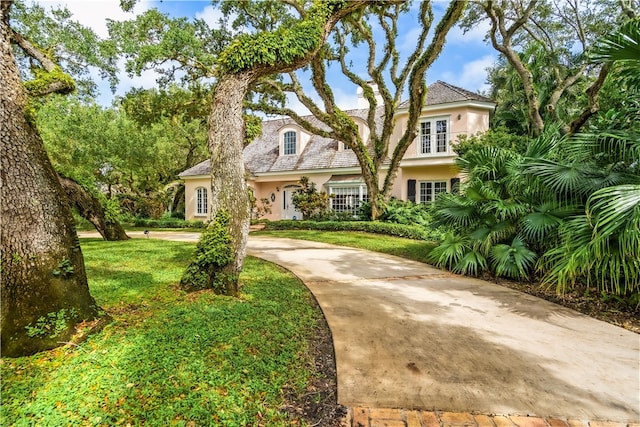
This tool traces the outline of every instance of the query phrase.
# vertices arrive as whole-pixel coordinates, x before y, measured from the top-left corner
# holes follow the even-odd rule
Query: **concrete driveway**
[[[640,418],[640,336],[636,334],[535,297],[479,280],[450,274],[422,264],[391,256],[319,243],[251,235],[248,254],[274,262],[290,270],[303,280],[315,296],[324,312],[332,332],[336,354],[339,403],[349,407],[379,407],[478,413],[606,420],[638,423]]]
[[[347,407],[399,408],[460,413],[523,415],[562,419],[618,421],[622,423],[640,423],[640,335],[526,294],[483,281],[455,275],[415,262],[383,254],[313,242],[249,235],[248,253],[283,266],[302,279],[317,299],[331,328],[336,355],[338,386],[338,402]],[[152,232],[151,238],[196,242],[200,233]],[[95,232],[82,232],[80,237],[99,237]],[[144,238],[143,232],[129,232],[130,237]]]

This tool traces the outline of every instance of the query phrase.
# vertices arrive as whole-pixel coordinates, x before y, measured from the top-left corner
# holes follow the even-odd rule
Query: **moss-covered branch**
[[[41,64],[41,68],[37,67],[32,68],[34,79],[24,83],[25,88],[30,97],[34,98],[43,96],[54,93],[65,94],[73,92],[76,87],[73,78],[62,70],[48,55],[20,34],[12,29],[11,38],[12,42],[16,44],[30,57],[34,59]]]

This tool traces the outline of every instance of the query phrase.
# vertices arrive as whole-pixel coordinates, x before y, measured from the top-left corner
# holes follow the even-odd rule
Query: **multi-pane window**
[[[438,153],[447,152],[447,120],[436,120],[436,150]]]
[[[196,188],[196,215],[206,215],[208,212],[208,196],[207,189],[203,187]]]
[[[355,216],[357,213],[358,209],[362,203],[368,201],[367,187],[363,185],[358,186],[346,187],[330,187],[329,191],[332,196],[331,199],[331,209],[336,212],[341,213],[347,212]]]
[[[296,131],[286,131],[283,136],[283,155],[296,155]]]
[[[428,203],[433,202],[435,198],[438,193],[442,193],[447,191],[447,181],[421,181],[419,184],[419,203]]]
[[[448,153],[449,127],[449,122],[447,118],[441,118],[439,119],[425,119],[420,122],[420,129],[418,154],[423,155],[429,155],[435,153]]]
[[[421,154],[427,154],[431,153],[431,121],[424,121],[420,123],[421,129],[420,135],[421,145]]]

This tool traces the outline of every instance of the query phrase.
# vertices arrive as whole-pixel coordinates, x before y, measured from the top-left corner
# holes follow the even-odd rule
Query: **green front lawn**
[[[255,235],[270,236],[304,240],[317,241],[332,244],[357,248],[398,256],[422,262],[427,262],[427,256],[432,249],[437,246],[435,242],[424,241],[362,232],[338,231],[294,230],[280,230],[276,231],[263,231],[255,232]]]
[[[147,239],[137,239],[124,242],[106,242],[96,239],[82,239],[82,244],[91,290],[97,302],[116,320],[80,346],[69,346],[28,357],[1,360],[2,398],[0,422],[1,426],[124,425],[229,425],[289,425],[292,420],[281,408],[288,397],[303,395],[316,372],[309,353],[309,346],[321,314],[304,285],[289,273],[269,263],[248,257],[241,279],[244,285],[242,299],[217,296],[209,292],[186,294],[175,287],[193,249],[194,244]]]

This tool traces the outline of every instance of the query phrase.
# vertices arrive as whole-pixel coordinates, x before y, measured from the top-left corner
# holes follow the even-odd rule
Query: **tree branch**
[[[425,72],[437,58],[441,52],[447,35],[452,26],[459,20],[467,4],[467,1],[453,1],[450,4],[443,17],[437,26],[434,37],[432,41],[424,53],[420,56],[411,72],[409,80],[409,92],[411,95],[409,102],[409,117],[407,121],[407,127],[400,139],[394,150],[388,170],[397,170],[402,159],[406,151],[417,135],[417,128],[418,120],[421,114],[426,94],[426,89],[424,79]],[[385,178],[382,194],[387,194],[392,187],[396,176],[388,173]]]
[[[51,72],[56,68],[56,63],[49,58],[41,51],[37,48],[29,41],[20,34],[15,31],[16,30],[11,29],[11,33],[12,39],[29,57],[33,58],[38,61],[47,72]]]
[[[590,87],[585,91],[588,97],[588,106],[571,124],[568,131],[569,134],[576,134],[588,120],[588,119],[599,111],[599,92],[605,81],[609,71],[609,64],[604,64],[600,70],[598,77]]]
[[[283,2],[284,3],[294,8],[298,13],[301,18],[305,18],[307,15],[307,13],[299,2],[295,0],[282,0]]]
[[[69,75],[63,72],[59,66],[28,40],[11,28],[11,38],[27,55],[40,63],[44,72],[36,67],[33,71],[35,76],[33,80],[25,82],[25,88],[31,97],[39,97],[55,93],[66,94],[75,90],[75,83]]]

